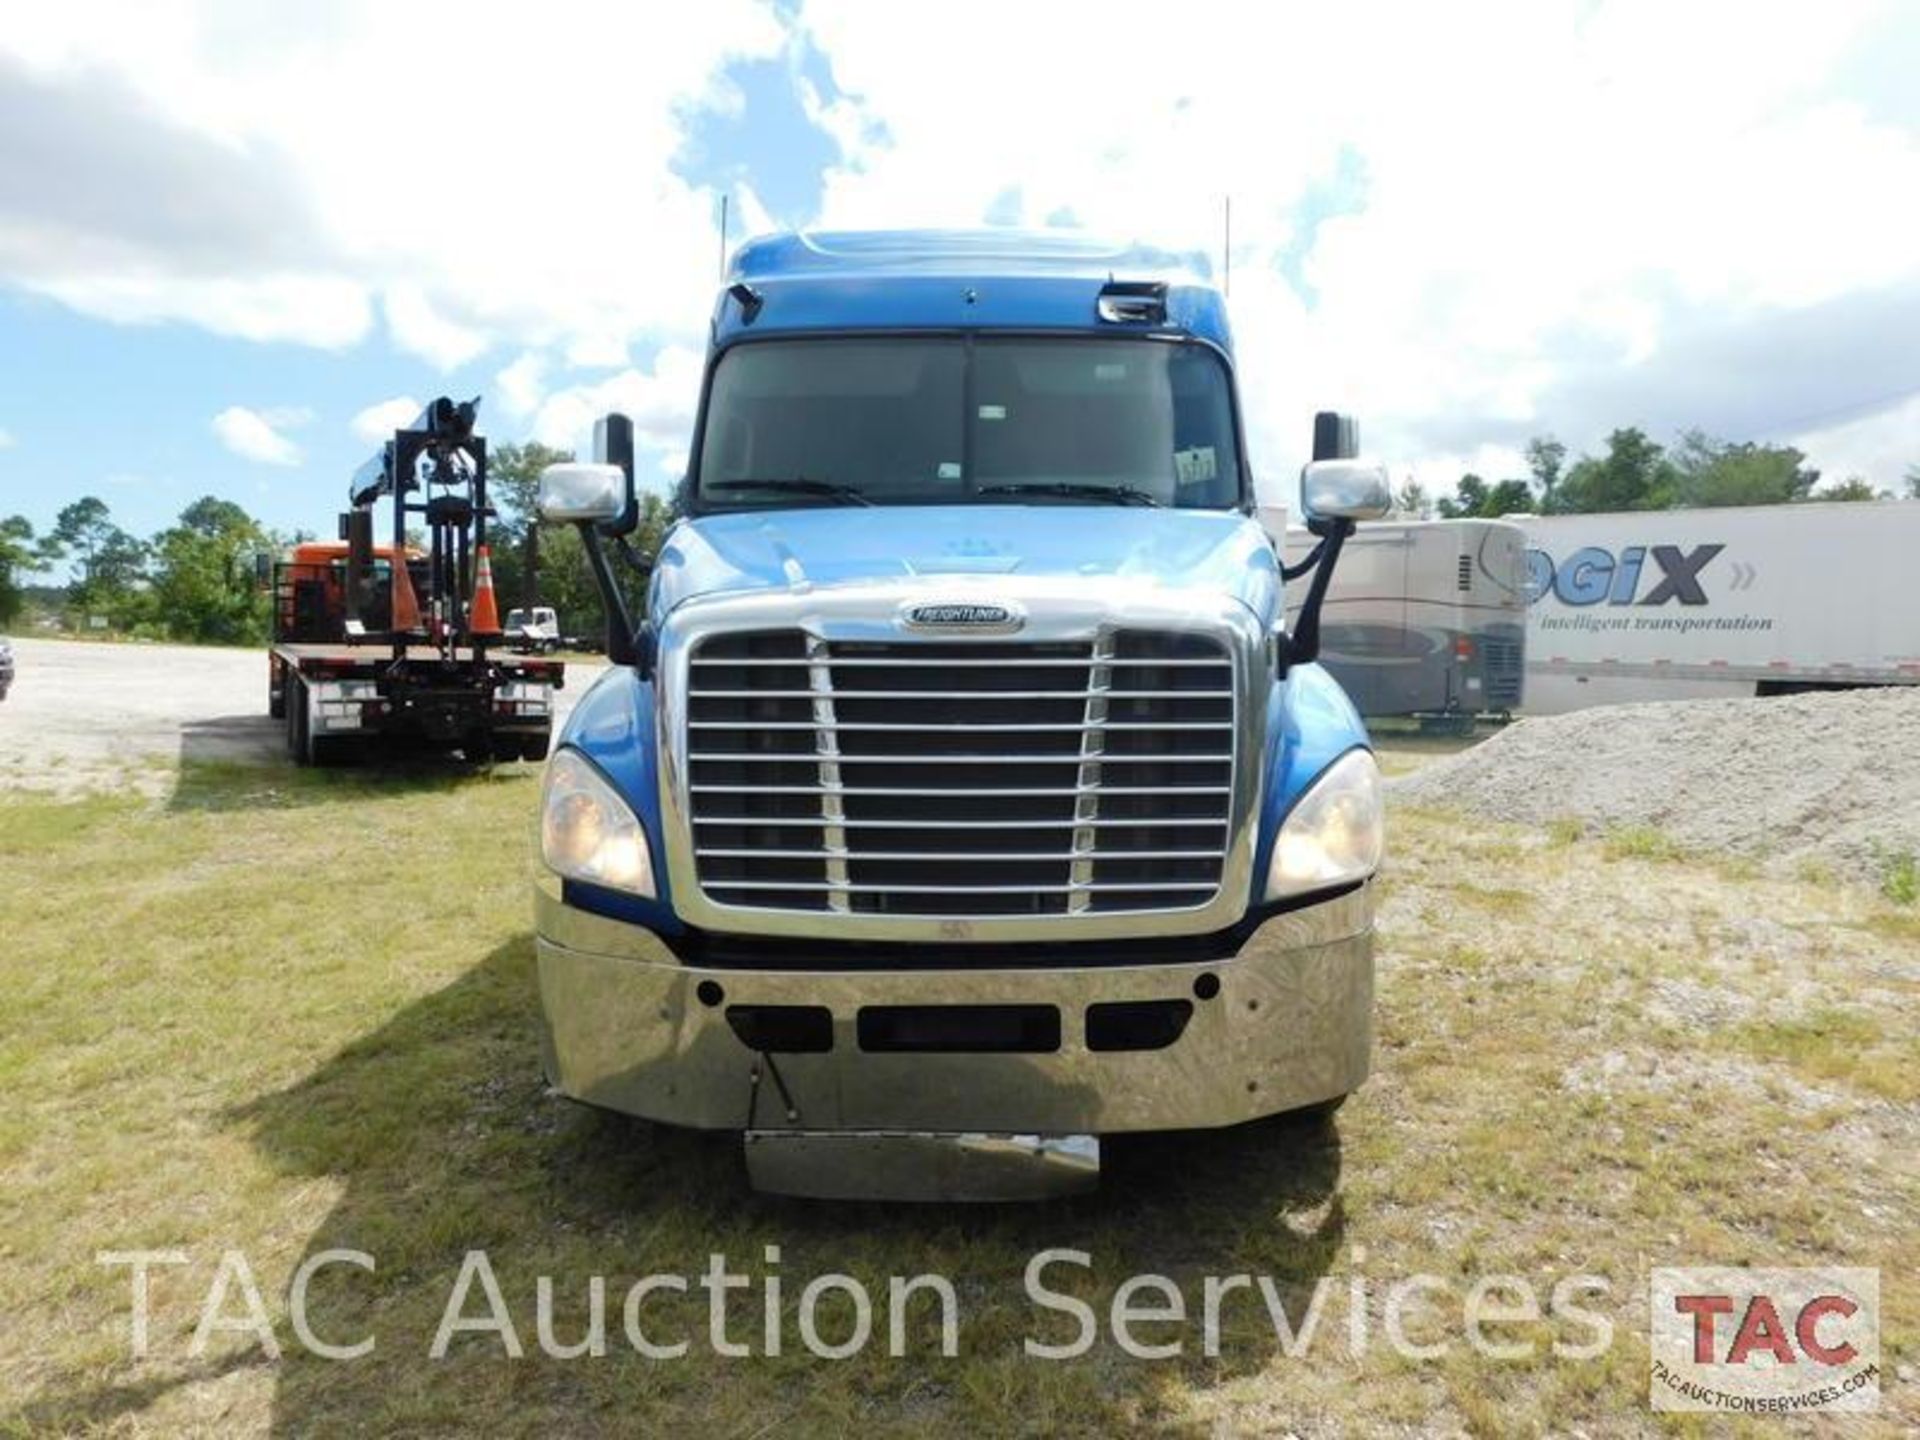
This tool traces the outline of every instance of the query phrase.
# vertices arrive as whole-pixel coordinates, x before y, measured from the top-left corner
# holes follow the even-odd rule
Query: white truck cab
[[[509,611],[503,629],[508,642],[518,648],[539,653],[549,652],[560,648],[561,640],[557,613],[553,607],[536,606],[531,608],[514,608]]]

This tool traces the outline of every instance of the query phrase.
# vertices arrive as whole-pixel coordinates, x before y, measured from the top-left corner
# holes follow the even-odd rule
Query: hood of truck
[[[666,535],[655,574],[651,613],[658,619],[689,600],[723,594],[896,583],[914,577],[980,576],[1115,579],[1151,589],[1197,589],[1231,596],[1270,623],[1280,590],[1277,562],[1265,532],[1247,516],[1233,512],[1079,505],[978,505],[916,507],[815,507],[730,513],[681,522]]]

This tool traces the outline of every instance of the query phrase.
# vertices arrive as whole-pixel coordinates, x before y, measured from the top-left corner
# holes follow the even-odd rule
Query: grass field
[[[537,775],[529,768],[376,777],[195,765],[166,800],[0,798],[1,957],[0,1109],[0,1431],[585,1434],[697,1424],[703,1436],[836,1432],[1424,1431],[1647,1431],[1646,1270],[1669,1263],[1870,1265],[1883,1272],[1886,1395],[1871,1431],[1920,1426],[1913,1371],[1920,1328],[1920,927],[1914,911],[1868,889],[1772,880],[1648,841],[1468,827],[1437,814],[1396,814],[1383,909],[1376,1076],[1327,1129],[1281,1124],[1113,1147],[1101,1194],[1058,1206],[979,1209],[802,1204],[753,1196],[728,1141],[652,1130],[551,1099],[538,1080],[525,866]],[[1296,1320],[1322,1277],[1333,1280],[1327,1337],[1309,1359],[1290,1359],[1244,1291],[1224,1312],[1218,1356],[1205,1356],[1198,1324],[1149,1323],[1142,1337],[1186,1342],[1175,1358],[1134,1360],[1107,1338],[1073,1362],[1024,1356],[1023,1337],[1061,1344],[1075,1327],[1022,1292],[1028,1258],[1052,1246],[1087,1251],[1093,1268],[1051,1282],[1104,1305],[1124,1276],[1157,1271],[1197,1302],[1205,1276],[1269,1275]],[[888,1275],[945,1274],[960,1297],[959,1356],[941,1357],[930,1306],[909,1313],[904,1356],[819,1360],[798,1343],[791,1317],[808,1278],[846,1271],[884,1300]],[[1600,1276],[1613,1345],[1587,1360],[1555,1357],[1551,1322],[1505,1327],[1533,1356],[1499,1363],[1468,1350],[1457,1320],[1465,1287],[1490,1272],[1520,1276],[1545,1293],[1567,1275]],[[746,1359],[711,1353],[702,1292],[649,1300],[652,1336],[694,1341],[684,1359],[645,1360],[621,1336],[620,1298],[644,1274],[699,1275],[715,1251],[753,1279],[735,1302]],[[497,1336],[461,1335],[437,1362],[427,1354],[467,1249],[487,1249],[527,1355],[503,1360]],[[284,1354],[227,1332],[190,1354],[202,1304],[225,1250],[245,1252]],[[1405,1312],[1406,1332],[1445,1351],[1416,1361],[1378,1345],[1349,1353],[1349,1297],[1424,1271],[1441,1280]],[[339,1343],[373,1333],[373,1353],[338,1363],[305,1354],[287,1322],[287,1285],[303,1259],[337,1246],[370,1252],[379,1270],[325,1269],[309,1295],[313,1329]],[[559,1340],[581,1335],[593,1275],[606,1285],[608,1355],[554,1361],[536,1343],[536,1276],[553,1279]],[[183,1250],[190,1263],[154,1271],[148,1357],[129,1358],[129,1278],[98,1252]],[[781,1277],[782,1354],[764,1354],[762,1315],[767,1276]],[[852,1311],[827,1302],[819,1329],[842,1336]]]

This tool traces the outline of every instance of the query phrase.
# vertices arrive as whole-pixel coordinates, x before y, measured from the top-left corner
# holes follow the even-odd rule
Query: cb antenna
[[[1231,195],[1226,195],[1223,204],[1223,294],[1230,298],[1231,288]]]
[[[726,271],[729,218],[729,197],[724,192],[720,198],[719,255],[719,277],[724,279]]]

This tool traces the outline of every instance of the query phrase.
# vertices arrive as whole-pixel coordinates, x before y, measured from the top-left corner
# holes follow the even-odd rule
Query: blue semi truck
[[[781,235],[741,247],[718,299],[679,517],[651,558],[634,553],[633,429],[622,416],[599,422],[593,461],[554,466],[542,478],[542,514],[580,526],[607,603],[611,668],[575,708],[546,771],[535,908],[545,1071],[562,1094],[667,1124],[742,1132],[751,1180],[765,1190],[824,1197],[1020,1198],[1083,1188],[1097,1181],[1100,1137],[1328,1111],[1367,1076],[1371,1041],[1373,878],[1382,854],[1382,789],[1363,722],[1315,659],[1319,606],[1345,536],[1388,506],[1385,473],[1356,457],[1352,421],[1321,413],[1301,491],[1317,550],[1288,568],[1255,503],[1223,298],[1177,256],[1004,231]],[[1291,627],[1281,593],[1289,580],[1308,585]]]

